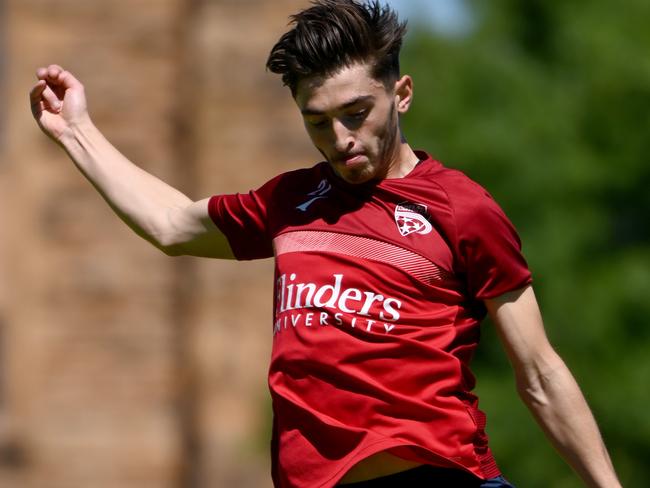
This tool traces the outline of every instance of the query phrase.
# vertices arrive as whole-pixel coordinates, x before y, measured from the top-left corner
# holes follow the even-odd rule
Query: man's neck
[[[408,143],[402,142],[397,150],[396,155],[394,159],[394,163],[386,176],[387,179],[402,178],[408,175],[415,167],[420,160]]]

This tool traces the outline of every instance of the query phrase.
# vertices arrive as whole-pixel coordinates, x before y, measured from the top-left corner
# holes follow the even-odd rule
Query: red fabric
[[[359,460],[384,449],[402,457],[436,465],[464,468],[485,479],[500,474],[486,442],[484,414],[478,409],[478,399],[471,392],[475,383],[469,364],[479,339],[479,324],[486,312],[481,300],[525,286],[531,278],[514,228],[487,192],[458,171],[447,169],[424,153],[417,154],[424,160],[405,178],[384,180],[378,184],[348,185],[333,174],[327,163],[281,175],[250,194],[214,196],[208,205],[212,219],[226,235],[238,260],[276,256],[273,343],[269,382],[274,408],[273,479],[277,487],[331,487]]]

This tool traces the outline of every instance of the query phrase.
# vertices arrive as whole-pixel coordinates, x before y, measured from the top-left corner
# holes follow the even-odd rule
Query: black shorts
[[[364,481],[336,485],[341,488],[467,488],[515,488],[501,476],[487,480],[479,479],[467,471],[436,467],[428,465],[423,465],[408,470],[385,476]]]

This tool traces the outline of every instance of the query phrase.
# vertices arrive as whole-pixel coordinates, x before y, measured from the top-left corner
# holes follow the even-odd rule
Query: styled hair
[[[359,62],[368,63],[371,69],[370,75],[375,79],[381,81],[387,86],[399,78],[399,55],[406,29],[406,22],[400,22],[397,15],[389,6],[380,4],[379,0],[370,0],[363,3],[353,0],[313,0],[312,6],[290,17],[293,28],[284,34],[271,50],[266,66],[271,72],[282,75],[283,82],[295,96],[297,85],[301,79],[315,75],[326,76],[334,74],[343,68]]]

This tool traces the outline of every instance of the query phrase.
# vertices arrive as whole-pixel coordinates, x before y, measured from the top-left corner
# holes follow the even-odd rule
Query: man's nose
[[[341,153],[344,153],[351,149],[354,145],[354,132],[347,127],[343,122],[335,118],[332,122],[332,128],[336,150]]]

